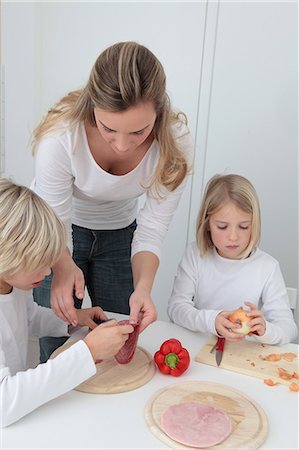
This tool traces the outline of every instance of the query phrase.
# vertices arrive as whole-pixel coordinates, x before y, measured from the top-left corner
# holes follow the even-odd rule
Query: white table
[[[298,449],[298,395],[289,391],[285,386],[270,388],[259,379],[195,362],[193,358],[209,337],[189,331],[170,323],[157,321],[145,330],[139,337],[139,344],[153,355],[164,340],[175,337],[189,350],[192,360],[187,372],[178,378],[164,375],[157,371],[151,381],[137,389],[126,393],[101,395],[83,393],[74,390],[44,405],[8,428],[0,430],[0,449],[73,449],[121,449],[136,450],[165,449],[169,448],[149,431],[144,416],[145,405],[152,395],[165,386],[182,381],[194,380],[215,382],[229,386],[242,392],[253,399],[264,409],[269,421],[269,431],[268,436],[261,449]],[[125,316],[113,315],[121,319]],[[296,350],[299,346],[292,344]]]

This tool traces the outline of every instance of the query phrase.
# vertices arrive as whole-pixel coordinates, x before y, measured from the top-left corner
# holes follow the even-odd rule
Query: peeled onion
[[[229,320],[233,323],[240,324],[242,328],[236,328],[232,329],[232,331],[240,334],[247,335],[251,330],[251,329],[248,325],[248,324],[250,320],[246,315],[248,311],[244,310],[243,307],[241,307],[231,313],[228,317],[228,321]]]

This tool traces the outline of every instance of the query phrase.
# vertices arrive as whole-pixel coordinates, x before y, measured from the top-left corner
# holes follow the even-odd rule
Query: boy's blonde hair
[[[197,220],[196,235],[197,244],[199,248],[202,257],[209,249],[214,247],[210,234],[209,227],[209,219],[211,215],[215,213],[226,204],[230,202],[243,211],[252,214],[251,235],[250,241],[247,247],[241,255],[242,258],[246,258],[256,247],[260,239],[261,229],[261,222],[259,200],[255,189],[248,179],[236,174],[230,174],[226,175],[216,175],[209,180],[205,190]]]
[[[95,107],[111,112],[121,112],[141,102],[152,102],[157,116],[153,131],[155,137],[160,145],[160,158],[151,184],[159,191],[158,185],[161,185],[172,191],[179,186],[189,171],[187,159],[174,136],[172,130],[172,124],[179,121],[186,123],[186,116],[182,113],[176,114],[172,111],[169,98],[166,92],[166,78],[163,67],[153,53],[145,47],[135,42],[128,41],[116,43],[101,53],[94,64],[86,86],[82,89],[71,92],[50,109],[48,113],[35,130],[33,144],[33,153],[35,153],[38,143],[45,134],[66,124],[72,124],[85,121],[92,126],[96,126],[94,111]]]
[[[0,182],[0,279],[6,276],[15,274],[19,271],[32,272],[48,267],[52,267],[57,262],[66,246],[66,233],[64,225],[57,217],[52,209],[40,197],[27,187],[18,185],[7,179],[1,177]]]

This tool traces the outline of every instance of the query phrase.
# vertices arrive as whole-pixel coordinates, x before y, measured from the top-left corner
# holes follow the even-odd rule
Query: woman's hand
[[[66,322],[76,326],[78,325],[78,321],[77,310],[74,306],[74,302],[73,295],[75,294],[79,300],[83,300],[85,284],[83,272],[81,270],[74,262],[67,249],[53,269],[53,278],[51,286],[51,306],[55,314],[60,318]]]
[[[134,325],[138,323],[141,325],[139,331],[142,332],[146,327],[157,319],[157,314],[156,310],[149,293],[146,289],[136,288],[132,294],[129,301],[130,307],[130,323]]]
[[[263,336],[265,334],[266,328],[266,322],[263,315],[262,311],[257,309],[255,304],[248,301],[244,304],[250,308],[250,311],[247,312],[247,316],[252,319],[248,322],[248,326],[252,329],[248,335],[250,335],[255,334],[259,336]]]
[[[241,328],[241,325],[232,323],[229,319],[228,321],[228,316],[233,312],[231,311],[223,311],[217,315],[215,321],[215,328],[217,332],[220,336],[225,338],[228,341],[235,342],[239,342],[245,339],[245,336],[241,334],[233,332],[232,329],[237,328]]]
[[[104,311],[98,306],[96,307],[87,308],[79,309],[77,311],[78,321],[78,325],[81,326],[87,326],[92,330],[98,326],[98,324],[93,319],[108,320],[108,318]]]
[[[156,255],[150,252],[142,251],[133,256],[132,261],[132,267],[135,289],[131,296],[129,301],[130,307],[130,322],[134,325],[138,323],[140,324],[140,332],[142,332],[146,327],[157,319],[157,313],[151,298],[150,294],[157,269],[159,265],[159,261]]]

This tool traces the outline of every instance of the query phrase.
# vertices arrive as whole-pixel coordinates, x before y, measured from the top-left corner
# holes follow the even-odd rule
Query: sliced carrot
[[[281,354],[272,353],[274,354],[270,354],[260,357],[264,360],[269,361],[277,361],[281,360]]]
[[[296,354],[292,352],[287,352],[289,353],[284,353],[281,355],[283,359],[289,362],[293,362],[293,361],[297,356]]]
[[[289,380],[293,378],[293,373],[291,374],[287,372],[284,368],[278,368],[279,377],[285,380]]]
[[[275,382],[271,379],[264,379],[264,383],[267,385],[272,387],[277,385],[280,383],[276,382]]]
[[[299,390],[299,385],[297,383],[293,382],[289,385],[289,390],[294,392],[298,392]]]

